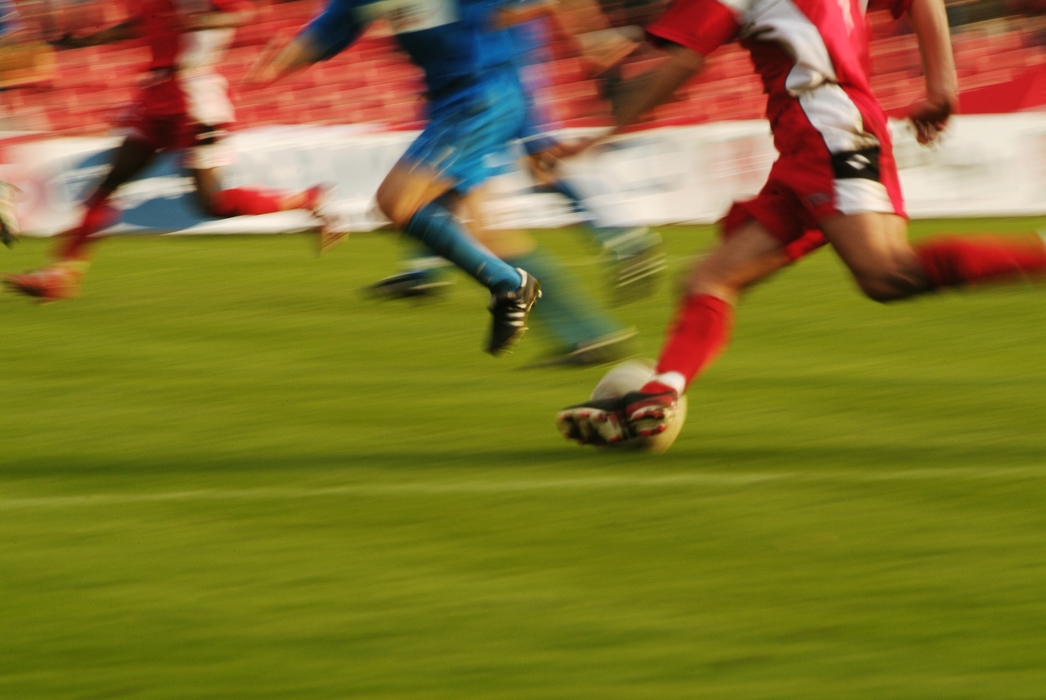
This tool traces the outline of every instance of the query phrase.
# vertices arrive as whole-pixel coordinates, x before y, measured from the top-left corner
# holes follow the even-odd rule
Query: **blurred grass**
[[[548,346],[536,328],[512,357],[496,360],[479,352],[488,319],[483,291],[460,277],[445,301],[429,304],[366,302],[357,289],[394,269],[397,248],[381,236],[359,236],[318,261],[304,237],[118,239],[104,242],[79,301],[41,306],[5,294],[0,308],[0,698],[365,698],[1038,698],[1046,687],[1046,513],[1046,299],[1041,288],[1017,287],[954,293],[883,308],[860,298],[831,253],[822,252],[752,292],[742,305],[731,350],[694,386],[689,423],[672,451],[658,458],[583,450],[561,441],[552,423],[556,409],[585,397],[603,371],[522,370]],[[673,298],[666,288],[657,297],[619,310],[622,321],[639,327],[644,355],[655,356]],[[595,287],[601,273],[579,236],[550,231],[539,235]],[[711,236],[709,228],[666,229],[675,275]],[[1028,230],[1043,220],[967,221],[916,223],[915,235],[937,231]],[[43,258],[45,243],[29,241],[0,259],[3,271],[32,267]]]

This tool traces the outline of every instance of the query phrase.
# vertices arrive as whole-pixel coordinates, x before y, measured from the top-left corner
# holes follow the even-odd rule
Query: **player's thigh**
[[[104,185],[113,190],[132,179],[142,171],[155,157],[159,149],[152,140],[136,133],[132,133],[126,137],[117,149],[113,157],[111,170],[106,177]]]
[[[749,219],[724,240],[708,255],[698,260],[692,268],[687,281],[687,291],[692,294],[709,294],[733,302],[740,290],[787,263],[776,262],[783,259],[781,242],[762,224],[754,219]]]
[[[907,238],[907,221],[899,215],[872,212],[834,216],[819,223],[820,228],[839,256],[854,276],[861,288],[871,297],[883,301],[906,296],[921,285],[921,269],[916,255]]]
[[[377,196],[379,208],[401,228],[421,208],[450,190],[467,194],[499,173],[496,156],[503,155],[507,145],[518,136],[522,127],[525,104],[515,71],[507,69],[489,78],[470,92],[430,103],[430,121],[407,150],[379,188]]]
[[[421,164],[401,160],[390,171],[380,185],[375,196],[379,208],[398,228],[403,228],[419,210],[451,190],[454,183],[444,179],[437,173]]]
[[[821,231],[850,271],[858,276],[880,276],[894,271],[900,267],[908,265],[916,255],[908,241],[908,222],[896,214],[873,211],[865,211],[860,213],[842,214],[820,222]]]

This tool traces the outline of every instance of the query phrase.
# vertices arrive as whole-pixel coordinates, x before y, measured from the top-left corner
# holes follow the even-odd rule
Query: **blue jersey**
[[[465,90],[515,61],[517,51],[508,31],[494,29],[497,9],[512,0],[331,0],[330,4],[302,32],[310,43],[321,51],[321,59],[328,59],[351,45],[371,21],[383,18],[389,22],[399,44],[424,72],[430,99],[438,100],[445,94]]]
[[[525,121],[520,136],[525,151],[529,154],[534,154],[552,147],[559,143],[557,139],[545,132],[552,126],[551,119],[545,110],[538,106],[539,91],[547,87],[549,83],[543,66],[551,57],[547,49],[546,24],[542,17],[509,27],[507,31],[511,35],[517,51],[516,61],[524,90],[526,103]]]

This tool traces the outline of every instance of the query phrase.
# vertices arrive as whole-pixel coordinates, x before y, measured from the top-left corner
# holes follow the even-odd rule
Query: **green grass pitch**
[[[483,291],[460,276],[445,302],[425,304],[367,302],[357,290],[394,269],[398,248],[386,237],[365,234],[317,260],[306,237],[118,238],[102,244],[80,300],[41,306],[8,294],[0,297],[0,698],[563,698],[798,698],[1042,698],[1046,681],[1046,290],[1029,286],[952,293],[886,307],[862,300],[832,254],[822,252],[753,291],[742,303],[731,350],[693,387],[688,424],[673,449],[661,457],[585,450],[561,440],[552,422],[556,409],[584,398],[604,370],[524,370],[550,342],[536,327],[512,356],[495,360],[480,352],[488,321]],[[639,328],[643,354],[655,355],[674,300],[668,284],[656,297],[619,310],[622,321]],[[601,271],[578,235],[552,231],[539,235],[597,289]],[[708,228],[665,229],[675,277],[711,236]],[[1028,230],[1043,220],[917,223],[915,235],[947,230]],[[44,259],[45,242],[28,241],[0,258],[2,271],[28,269]]]

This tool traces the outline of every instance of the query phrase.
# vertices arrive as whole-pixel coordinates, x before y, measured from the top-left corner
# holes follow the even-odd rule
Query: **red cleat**
[[[652,437],[666,431],[678,412],[678,405],[679,397],[677,392],[673,390],[657,393],[631,392],[622,397],[626,419],[634,435],[641,437]]]
[[[38,270],[24,274],[15,274],[3,276],[3,284],[13,291],[28,296],[38,298],[44,301],[51,301],[74,298],[79,295],[82,272],[71,265],[60,263],[44,267]]]

